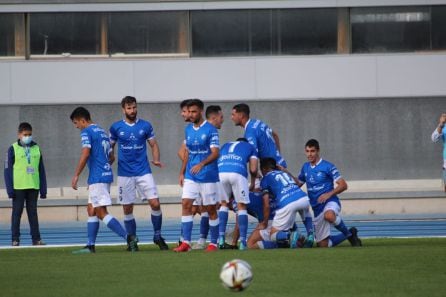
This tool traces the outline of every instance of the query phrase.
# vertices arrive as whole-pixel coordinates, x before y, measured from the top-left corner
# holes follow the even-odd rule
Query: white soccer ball
[[[233,291],[241,291],[247,288],[250,284],[252,280],[253,276],[252,270],[250,265],[245,261],[238,259],[234,259],[224,264],[221,270],[220,274],[220,278],[222,282],[223,286]]]

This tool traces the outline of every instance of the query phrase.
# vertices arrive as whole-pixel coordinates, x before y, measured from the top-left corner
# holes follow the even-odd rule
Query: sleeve
[[[258,152],[258,148],[257,139],[255,135],[251,130],[247,130],[245,134],[245,137],[248,141],[254,148],[256,151],[257,152]]]
[[[267,178],[263,177],[260,183],[260,186],[262,194],[262,196],[266,194],[269,194],[270,192],[268,187]]]
[[[109,135],[110,141],[112,144],[117,142],[118,138],[118,137],[115,125],[113,124],[110,128],[109,133],[110,131]]]
[[[13,166],[15,161],[14,150],[12,146],[8,149],[4,166],[4,177],[6,189],[9,198],[15,198],[15,194],[13,184]]]
[[[336,181],[341,178],[343,178],[342,177],[339,171],[335,165],[331,164],[330,165],[328,168],[328,170],[327,174],[334,180],[332,181]]]
[[[91,148],[91,137],[88,132],[82,132],[81,135],[81,142],[82,148]]]
[[[153,126],[149,123],[147,126],[146,130],[147,140],[150,140],[155,138],[155,134],[154,131]]]
[[[253,158],[258,159],[258,154],[256,149],[251,145],[250,146],[251,149],[250,158]]]
[[[304,171],[304,166],[306,165],[303,165],[300,172],[298,176],[298,180],[302,183],[306,183],[306,179]]]
[[[41,199],[45,199],[47,196],[47,185],[46,174],[43,160],[42,153],[41,155],[39,164],[39,168],[40,186],[40,197]]]
[[[215,128],[210,130],[209,139],[210,148],[219,148],[219,137],[218,132]]]

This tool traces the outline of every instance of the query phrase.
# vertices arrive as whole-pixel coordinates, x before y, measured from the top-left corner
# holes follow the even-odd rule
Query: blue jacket
[[[15,158],[14,149],[12,145],[8,148],[7,158],[5,161],[4,176],[7,193],[9,198],[15,198],[14,184],[13,179],[13,166],[15,162]],[[39,163],[40,187],[40,198],[46,198],[47,192],[47,184],[44,164],[43,162],[42,153],[41,155]],[[38,145],[34,141],[29,145],[31,146]],[[21,146],[19,139],[17,143]]]

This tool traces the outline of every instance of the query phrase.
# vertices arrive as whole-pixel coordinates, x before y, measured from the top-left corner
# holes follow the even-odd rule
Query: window
[[[446,50],[446,6],[432,6],[431,12],[432,14],[432,50]]]
[[[25,46],[24,23],[24,14],[0,14],[0,56],[25,56]]]
[[[31,55],[59,55],[63,54],[76,55],[88,55],[104,53],[104,44],[101,40],[101,26],[103,14],[99,13],[37,13],[30,16],[30,41]]]
[[[118,13],[111,13],[109,19],[109,46],[110,54],[122,53],[123,54],[151,54],[188,53],[188,12],[181,12],[169,11],[167,12],[140,12]]]
[[[351,13],[352,53],[394,52],[400,52],[421,51],[430,49],[430,25],[431,17],[429,7],[391,7],[369,8],[352,8]]]

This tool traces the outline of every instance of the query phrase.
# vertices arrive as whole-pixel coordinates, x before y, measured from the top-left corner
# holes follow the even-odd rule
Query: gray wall
[[[388,99],[302,100],[298,101],[250,102],[252,117],[264,120],[280,135],[283,153],[292,171],[296,172],[305,160],[303,152],[305,141],[311,137],[320,140],[323,157],[335,163],[348,180],[411,179],[439,178],[441,171],[441,145],[431,143],[430,136],[437,123],[439,114],[446,111],[446,98],[420,98],[404,99],[392,98]],[[76,105],[29,105],[27,106],[1,106],[0,111],[0,126],[2,130],[0,141],[0,149],[3,157],[8,147],[16,139],[16,129],[19,121],[28,121],[33,125],[35,140],[41,145],[47,168],[49,187],[69,186],[80,152],[79,131],[72,126],[68,116]],[[179,116],[178,103],[140,103],[139,108],[139,116],[152,122],[161,148],[162,161],[167,165],[164,169],[153,169],[158,184],[173,184],[177,182],[177,175],[180,164],[176,155],[177,150],[182,141],[184,124]],[[86,105],[92,114],[94,121],[106,128],[121,117],[121,110],[118,104]],[[234,102],[220,103],[225,113],[225,122],[221,131],[221,142],[233,140],[244,132],[230,121],[230,112]],[[1,177],[0,186],[4,188],[4,181]],[[85,184],[86,172],[81,183]]]

